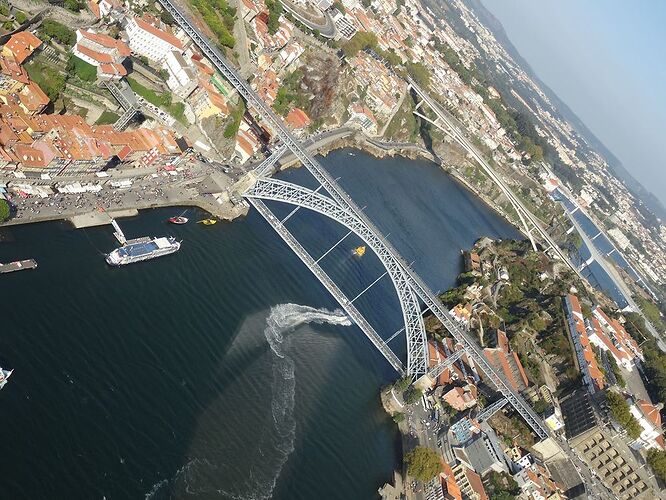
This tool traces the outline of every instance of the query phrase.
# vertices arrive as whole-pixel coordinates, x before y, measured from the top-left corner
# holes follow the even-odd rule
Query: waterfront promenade
[[[55,192],[45,197],[32,195],[25,198],[16,193],[11,198],[16,210],[12,218],[2,225],[7,226],[63,219],[70,220],[75,227],[86,227],[107,224],[112,217],[124,217],[136,215],[138,210],[171,206],[196,206],[221,219],[230,220],[247,213],[247,207],[233,203],[225,193],[242,172],[224,172],[218,165],[191,160],[184,167],[170,172],[153,169],[114,170],[108,177],[98,177],[94,175],[83,175],[72,178],[57,178],[59,187],[74,182],[101,186],[98,192],[69,193]],[[47,181],[40,179],[3,179],[9,186],[25,184],[32,186],[49,185]]]

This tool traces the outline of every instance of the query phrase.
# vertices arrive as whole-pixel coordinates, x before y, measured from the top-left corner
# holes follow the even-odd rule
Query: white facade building
[[[162,64],[162,68],[166,70],[169,75],[166,82],[170,90],[175,94],[183,99],[187,98],[196,88],[198,84],[198,72],[194,65],[188,62],[180,52],[176,51],[171,51],[165,57]]]
[[[134,17],[128,21],[125,27],[129,40],[129,46],[134,53],[140,56],[144,56],[153,61],[158,62],[162,62],[170,52],[174,51],[182,53],[184,48],[182,43],[177,37],[172,34],[157,28],[140,18]]]

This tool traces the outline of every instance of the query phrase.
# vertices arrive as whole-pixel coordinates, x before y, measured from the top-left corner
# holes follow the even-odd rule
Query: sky
[[[502,23],[510,40],[538,77],[555,92],[620,161],[631,174],[666,205],[666,56],[666,0],[482,0],[485,7]]]

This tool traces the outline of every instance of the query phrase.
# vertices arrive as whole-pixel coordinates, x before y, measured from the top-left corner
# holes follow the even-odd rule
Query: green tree
[[[4,198],[0,198],[0,222],[4,222],[5,221],[9,218],[10,214],[10,208],[9,204]]]
[[[27,21],[27,16],[24,12],[20,11],[17,11],[15,15],[16,21],[21,25]]]
[[[81,4],[77,1],[79,0],[64,0],[64,7],[72,12],[78,13],[81,9]]]
[[[405,454],[405,461],[407,465],[408,474],[418,480],[425,482],[429,482],[438,474],[441,469],[441,460],[438,454],[432,449],[420,446],[417,447]]]
[[[419,401],[423,395],[421,390],[418,389],[413,386],[409,386],[404,392],[403,395],[403,399],[406,404],[413,404]]]
[[[430,83],[430,73],[426,67],[421,63],[407,63],[407,70],[409,74],[417,83],[423,87],[427,88]]]
[[[358,31],[353,37],[342,46],[342,50],[346,57],[353,57],[361,50],[370,48],[375,49],[377,46],[377,36],[373,33],[362,31]]]
[[[59,22],[49,19],[45,19],[40,28],[40,32],[42,36],[48,39],[54,39],[58,42],[69,47],[71,47],[76,41],[76,36],[75,32]]]
[[[175,21],[173,17],[168,11],[164,10],[160,13],[160,20],[164,23],[168,25],[174,25]]]
[[[238,131],[240,124],[242,118],[245,113],[245,102],[241,99],[239,103],[236,107],[231,114],[232,121],[225,127],[223,134],[224,138],[231,138],[235,137]]]
[[[666,481],[666,451],[652,449],[648,451],[647,459],[648,463],[655,473],[662,481]]]
[[[281,3],[277,0],[266,0],[266,5],[269,11],[267,25],[269,34],[274,35],[279,28],[279,19],[283,12],[283,8]]]
[[[550,406],[550,404],[545,401],[541,399],[538,399],[534,404],[533,408],[535,412],[539,414],[543,414]]]
[[[622,427],[626,429],[627,433],[631,438],[635,439],[639,437],[641,433],[641,428],[638,422],[631,413],[628,404],[622,395],[611,391],[607,391],[606,396],[610,411],[613,417]]]

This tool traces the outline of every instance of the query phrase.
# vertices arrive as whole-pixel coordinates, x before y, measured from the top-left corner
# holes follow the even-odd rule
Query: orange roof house
[[[303,110],[299,108],[293,108],[288,114],[286,118],[287,124],[291,126],[292,129],[297,130],[303,129],[309,125],[311,121],[307,114]]]
[[[528,388],[529,382],[517,353],[510,351],[508,339],[504,331],[497,329],[497,344],[495,348],[484,348],[484,354],[488,361],[496,370],[501,371],[514,390],[520,392]]]
[[[31,82],[23,88],[19,93],[19,97],[21,105],[29,114],[36,114],[41,113],[50,102],[49,98],[36,83]]]
[[[8,42],[5,45],[2,50],[3,55],[13,57],[17,63],[22,64],[35,50],[41,46],[42,41],[30,32],[24,31],[12,35]]]

